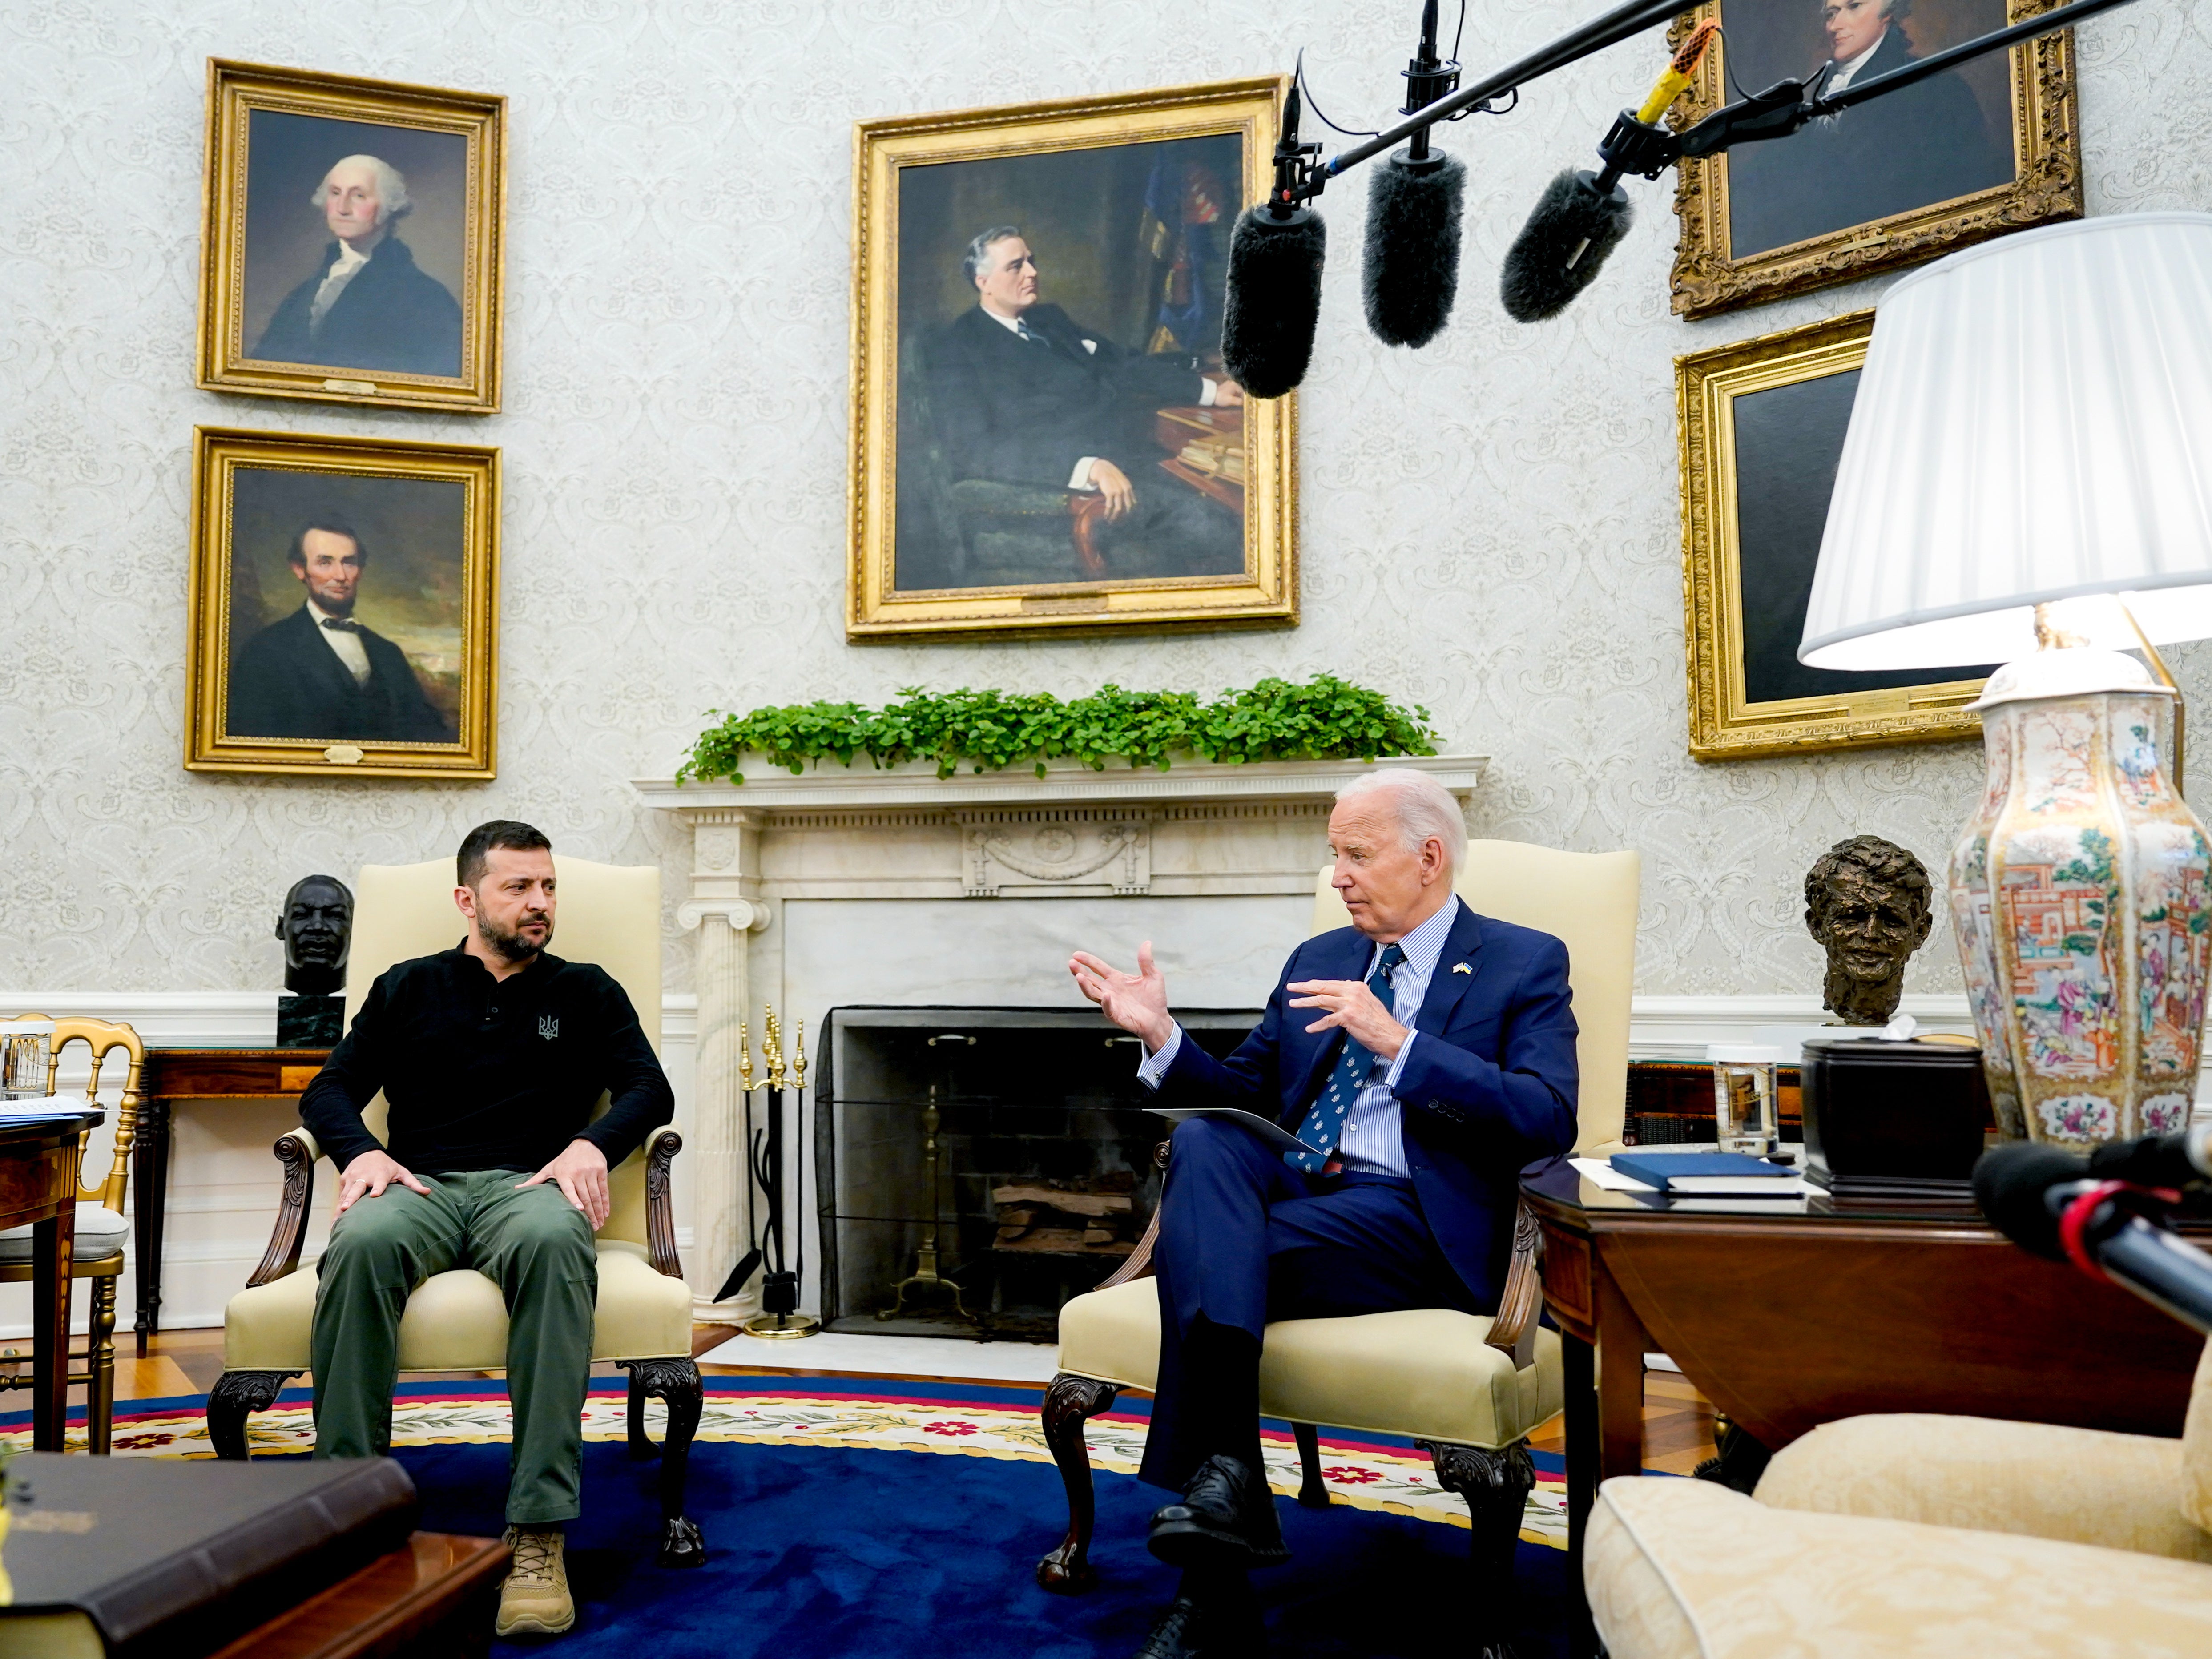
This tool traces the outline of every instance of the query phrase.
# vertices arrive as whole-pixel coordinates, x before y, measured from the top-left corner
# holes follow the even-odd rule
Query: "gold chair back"
[[[102,1066],[108,1055],[119,1048],[126,1053],[128,1062],[122,1095],[114,1115],[112,1153],[106,1176],[96,1185],[87,1183],[80,1173],[78,1202],[104,1206],[119,1215],[124,1213],[139,1106],[144,1048],[142,1040],[131,1025],[86,1018],[52,1018],[36,1012],[14,1018],[24,1023],[50,1023],[52,1026],[45,1091],[49,1097],[56,1096],[62,1052],[70,1042],[83,1042],[91,1052],[91,1067],[84,1094],[88,1104],[96,1105]]]

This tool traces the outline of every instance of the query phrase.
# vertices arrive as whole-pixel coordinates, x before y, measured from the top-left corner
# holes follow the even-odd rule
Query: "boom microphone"
[[[2048,1260],[2071,1262],[2088,1275],[2117,1284],[2200,1331],[2212,1334],[2212,1258],[2157,1222],[2180,1194],[2094,1175],[2094,1164],[2044,1145],[2011,1145],[1985,1153],[1974,1170],[1975,1197],[1984,1213],[2009,1240]],[[2203,1180],[2208,1131],[2200,1129],[2100,1151],[2108,1168],[2132,1164],[2186,1173],[2195,1181]]]
[[[1371,175],[1363,272],[1365,314],[1371,331],[1385,343],[1419,348],[1434,337],[1449,319],[1455,298],[1465,167],[1458,160],[1430,149],[1425,127]],[[1437,0],[1425,0],[1418,51],[1405,72],[1408,99],[1401,112],[1413,115],[1450,91],[1457,81],[1456,65],[1446,67],[1436,56]]]
[[[1632,224],[1632,206],[1618,183],[1624,172],[1638,170],[1632,158],[1600,147],[1604,168],[1596,173],[1569,168],[1554,178],[1506,256],[1501,276],[1501,301],[1509,315],[1524,324],[1558,316],[1592,282]],[[1646,129],[1657,122],[1686,86],[1721,25],[1710,19],[1698,26],[1676,53],[1640,111],[1622,117]],[[1618,121],[1607,142],[1624,129]]]
[[[1224,367],[1250,398],[1269,398],[1282,396],[1302,382],[1310,360],[1317,325],[1326,242],[1325,225],[1317,213],[1293,199],[1304,158],[1319,146],[1300,146],[1296,139],[1300,101],[1295,82],[1285,99],[1281,131],[1273,155],[1277,181],[1266,202],[1244,210],[1238,217],[1231,239],[1222,340]]]

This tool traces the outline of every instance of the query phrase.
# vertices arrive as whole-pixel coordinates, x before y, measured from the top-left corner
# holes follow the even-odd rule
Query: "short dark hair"
[[[550,850],[550,841],[539,830],[528,823],[512,820],[494,820],[480,824],[468,833],[457,854],[456,865],[459,884],[474,890],[488,866],[488,852],[495,848],[515,850]]]
[[[306,562],[304,540],[306,534],[317,531],[345,537],[354,544],[359,559],[365,564],[369,556],[366,544],[357,531],[340,515],[324,514],[311,518],[303,524],[292,540],[288,553],[288,563],[305,568]]]

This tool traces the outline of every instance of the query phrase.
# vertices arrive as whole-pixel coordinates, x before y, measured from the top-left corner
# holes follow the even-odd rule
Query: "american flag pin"
[[[1451,971],[1455,974],[1467,974],[1471,975],[1471,967],[1467,963],[1461,963],[1454,965]]]

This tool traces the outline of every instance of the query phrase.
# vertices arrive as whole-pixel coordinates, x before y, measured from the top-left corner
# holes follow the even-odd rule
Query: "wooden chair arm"
[[[1135,1249],[1119,1268],[1102,1280],[1095,1289],[1103,1290],[1154,1274],[1152,1259],[1160,1227],[1159,1209],[1157,1206],[1153,1216]],[[1164,1172],[1168,1164],[1171,1149],[1171,1137],[1155,1146],[1153,1156],[1154,1166]]]
[[[648,1140],[646,1169],[647,1241],[650,1264],[663,1275],[681,1279],[683,1273],[677,1248],[672,1209],[671,1171],[674,1157],[683,1146],[681,1135],[672,1127],[663,1126]]]
[[[248,1289],[290,1275],[298,1269],[313,1193],[314,1166],[320,1151],[312,1133],[299,1128],[279,1137],[271,1149],[284,1170],[283,1190],[270,1241],[262,1260],[247,1280]]]
[[[1517,1370],[1534,1363],[1534,1340],[1543,1304],[1539,1266],[1541,1232],[1533,1212],[1524,1201],[1516,1209],[1510,1260],[1498,1308],[1486,1344],[1511,1356]]]

